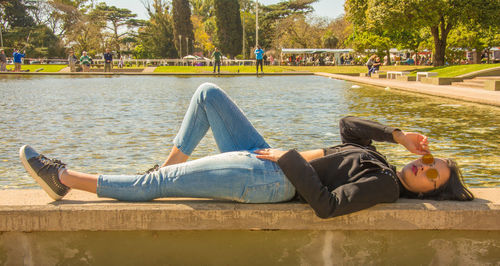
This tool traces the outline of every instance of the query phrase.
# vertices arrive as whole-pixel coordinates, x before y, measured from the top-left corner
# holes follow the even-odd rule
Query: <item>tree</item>
[[[202,22],[204,22],[213,16],[214,10],[214,0],[190,0],[190,4],[191,4],[193,10],[192,15],[195,15],[201,18]]]
[[[324,19],[318,18],[307,19],[303,14],[295,14],[281,20],[280,21],[275,28],[276,34],[272,44],[275,47],[309,48],[319,48],[323,47],[323,43],[322,38],[326,29],[327,23]]]
[[[414,41],[413,37],[418,36],[413,32],[415,29],[409,27],[407,28],[397,25],[397,22],[391,23],[381,23],[379,17],[386,13],[390,13],[394,10],[398,10],[401,0],[387,0],[389,1],[382,10],[379,4],[379,0],[371,0],[367,1],[357,0],[347,0],[345,3],[346,19],[353,24],[353,29],[351,37],[346,42],[356,50],[362,52],[369,50],[375,50],[380,57],[387,56],[388,64],[390,64],[390,48],[396,47],[402,44],[407,48],[406,44],[413,43],[420,43]]]
[[[193,46],[194,38],[193,25],[191,19],[191,12],[188,0],[173,0],[172,4],[173,10],[172,14],[173,20],[173,25],[175,40],[175,44],[179,53],[180,58],[181,57],[188,54],[189,52],[193,52]]]
[[[194,28],[194,34],[195,38],[194,47],[195,50],[203,53],[204,54],[210,54],[210,53],[214,48],[215,47],[211,40],[210,41],[210,37],[208,34],[205,30],[203,23],[198,15],[193,15],[191,18]]]
[[[65,50],[62,41],[54,34],[50,28],[42,24],[34,27],[30,33],[30,37],[29,41],[26,45],[26,50],[30,57],[47,57],[51,58],[58,57],[65,57]]]
[[[24,4],[22,0],[0,0],[0,7],[2,23],[6,28],[25,27],[31,27],[35,26],[34,19],[28,14],[27,9],[28,11],[28,6]]]
[[[66,36],[67,39],[71,40],[69,44],[71,45],[77,54],[79,54],[84,51],[88,52],[90,56],[94,56],[99,52],[97,51],[102,51],[104,45],[101,41],[103,38],[102,32],[105,26],[103,22],[99,20],[93,20],[90,16],[82,15],[78,21],[67,31]]]
[[[200,52],[211,54],[216,42],[218,43],[216,22],[214,6],[214,0],[189,0],[192,7],[192,14],[191,19],[193,24],[194,38],[195,39],[194,46],[195,51]]]
[[[161,0],[154,0],[153,3],[143,3],[147,11],[150,18],[146,25],[139,29],[138,40],[138,44],[134,50],[134,55],[138,58],[174,58],[178,55],[174,43],[174,39],[172,22],[172,18],[170,14],[170,7],[167,1]]]
[[[458,48],[465,48],[473,52],[474,50],[473,63],[477,64],[480,63],[481,53],[484,49],[489,55],[489,50],[493,47],[500,45],[500,34],[499,27],[491,26],[484,28],[477,24],[473,25],[460,25],[450,33],[449,39],[449,43],[451,47]]]
[[[335,36],[331,30],[328,30],[323,36],[321,40],[324,48],[329,48],[334,49],[338,47],[339,43],[339,39]]]
[[[4,46],[21,49],[26,49],[31,52],[29,44],[30,37],[36,25],[34,20],[27,11],[29,8],[23,1],[17,0],[8,1],[0,0],[0,16]]]
[[[448,37],[452,29],[456,28],[460,24],[468,25],[475,24],[485,27],[489,25],[500,25],[499,19],[500,5],[498,0],[405,0],[346,0],[345,7],[346,13],[351,21],[359,28],[373,27],[397,32],[414,31],[418,31],[424,28],[430,31],[433,38],[434,45],[433,64],[437,66],[445,65],[445,53],[447,46]],[[365,14],[367,19],[362,19]]]
[[[88,0],[51,0],[47,2],[52,6],[52,11],[48,20],[48,26],[52,29],[53,33],[58,35],[62,39],[67,33],[69,34],[73,30],[73,26],[81,21],[87,10],[86,9],[85,5]]]
[[[94,20],[102,20],[106,21],[105,27],[112,31],[111,40],[111,45],[116,51],[120,52],[121,50],[120,44],[123,37],[130,35],[130,31],[121,31],[119,30],[125,26],[129,29],[139,26],[144,23],[139,20],[133,19],[138,16],[129,10],[124,8],[118,8],[114,6],[108,6],[104,3],[99,3],[95,8],[90,14],[90,17]]]
[[[311,4],[319,0],[288,0],[290,1],[285,1],[275,4],[261,7],[262,11],[259,15],[259,36],[259,41],[262,47],[267,47],[273,45],[278,46],[274,40],[278,38],[283,32],[278,30],[278,27],[283,20],[289,17],[299,15],[305,15],[310,13],[314,10]]]
[[[244,59],[249,58],[249,55],[253,55],[253,48],[255,44],[256,26],[255,6],[256,2],[252,0],[238,0],[240,7],[240,12],[242,24],[242,55]]]
[[[334,46],[335,48],[344,47],[345,44],[349,37],[352,33],[352,24],[348,21],[345,18],[345,16],[341,16],[341,17],[331,20],[327,27],[324,38],[326,42],[330,37],[331,36],[338,40],[337,44]],[[325,47],[329,47],[327,46],[325,42]],[[332,44],[334,43],[329,43]]]
[[[233,57],[241,53],[242,49],[242,27],[240,13],[240,7],[238,1],[230,0],[214,0],[215,14],[216,18],[217,30],[218,28],[217,34],[220,48],[222,52],[228,54]]]

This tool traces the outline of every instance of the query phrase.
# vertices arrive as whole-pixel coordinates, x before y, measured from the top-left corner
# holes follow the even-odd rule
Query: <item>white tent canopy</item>
[[[281,57],[283,57],[283,54],[310,54],[329,53],[333,53],[336,60],[336,65],[340,65],[340,54],[353,52],[355,50],[351,49],[330,49],[318,48],[306,49],[298,48],[300,49],[286,48],[282,48],[281,51]]]
[[[352,49],[325,49],[321,48],[315,49],[294,49],[284,48],[280,51],[284,54],[306,54],[325,53],[336,53],[334,54],[341,53],[347,53],[355,51]]]

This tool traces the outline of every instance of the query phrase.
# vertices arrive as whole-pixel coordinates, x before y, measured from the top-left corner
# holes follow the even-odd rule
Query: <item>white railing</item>
[[[124,59],[123,62],[124,65],[147,66],[208,66],[213,64],[213,60],[205,60],[183,59]],[[220,64],[225,66],[234,65],[241,66],[246,65],[255,65],[255,60],[222,60]],[[95,64],[104,64],[104,59],[94,59],[93,62]],[[118,59],[113,60],[113,65],[119,65],[119,59]]]
[[[208,66],[213,65],[213,60],[177,59],[123,59],[124,66],[131,65],[139,67],[154,66]],[[68,59],[47,59],[29,58],[25,58],[24,61],[26,63],[30,62],[30,64],[68,64]],[[255,60],[248,60],[228,59],[221,61],[221,65],[226,66],[242,66],[244,65],[251,66],[256,64]],[[105,60],[103,59],[92,59],[93,65],[103,65]],[[120,61],[119,59],[113,59],[113,65],[118,65]]]

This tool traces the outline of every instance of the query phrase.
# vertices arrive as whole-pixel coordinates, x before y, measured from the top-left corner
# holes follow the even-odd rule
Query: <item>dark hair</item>
[[[457,164],[453,159],[447,158],[445,160],[450,170],[450,176],[448,181],[435,190],[426,193],[422,193],[417,196],[421,199],[442,200],[449,200],[466,201],[470,201],[474,199],[474,195],[472,193],[465,185],[463,181],[463,176],[460,169]]]

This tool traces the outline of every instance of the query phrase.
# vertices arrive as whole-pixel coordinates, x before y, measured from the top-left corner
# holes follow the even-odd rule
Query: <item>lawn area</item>
[[[431,67],[427,67],[417,70],[423,72],[437,72],[439,77],[454,77],[476,71],[496,67],[500,67],[500,64],[471,64],[467,65],[453,65],[449,66]],[[410,75],[416,75],[417,71],[413,71]]]
[[[367,72],[366,66],[264,66],[264,72],[270,73],[293,72],[315,72],[338,73],[358,73]],[[164,73],[212,73],[214,67],[200,66],[160,66],[155,69],[155,72]],[[255,66],[221,66],[221,73],[252,73],[256,72]],[[381,70],[389,71],[394,70],[401,71],[408,70],[412,71],[417,69],[426,68],[419,66],[383,66]]]
[[[392,66],[382,66],[380,71],[410,71],[413,76],[418,72],[437,72],[439,77],[453,77],[480,70],[496,67],[500,67],[500,64],[471,64],[469,65],[457,65],[436,67],[428,66],[410,66],[406,65]],[[271,73],[294,72],[307,72],[346,73],[363,73],[367,72],[367,66],[264,66],[264,72]],[[154,70],[158,73],[212,73],[214,67],[208,66],[160,66]],[[66,65],[41,65],[22,65],[22,70],[29,70],[29,72],[36,72],[37,69],[42,69],[38,72],[57,72],[68,66]],[[255,66],[221,66],[221,73],[255,73]],[[15,67],[9,64],[6,68],[11,70]],[[127,68],[138,68],[136,67],[124,67]]]
[[[160,66],[155,69],[155,72],[166,73],[213,73],[213,66]],[[256,73],[256,66],[221,66],[221,73]],[[291,71],[279,66],[264,66],[264,72],[273,73],[286,72]],[[304,71],[309,71],[307,70],[301,70]]]
[[[57,65],[45,64],[41,65],[39,64],[36,64],[32,65],[21,65],[21,69],[22,71],[29,70],[29,72],[36,72],[37,69],[43,69],[38,72],[57,72],[66,67],[68,66],[66,65]],[[7,69],[12,71],[14,69],[14,65],[7,65]]]

